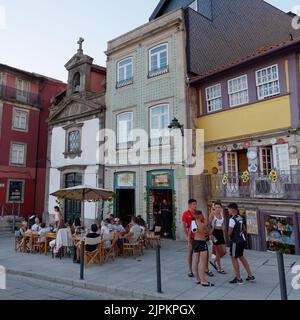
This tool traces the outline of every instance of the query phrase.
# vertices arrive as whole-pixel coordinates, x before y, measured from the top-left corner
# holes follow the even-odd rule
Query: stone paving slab
[[[242,286],[228,284],[233,277],[232,267],[230,257],[226,256],[223,260],[223,268],[229,273],[225,275],[215,274],[215,277],[207,279],[215,284],[215,288],[204,288],[195,284],[195,280],[187,277],[187,267],[186,258],[187,250],[185,242],[176,242],[169,240],[163,240],[161,249],[162,279],[163,294],[156,293],[156,254],[154,250],[145,250],[145,255],[137,258],[130,257],[126,258],[121,257],[102,266],[92,265],[85,270],[85,281],[79,280],[80,270],[78,264],[74,264],[70,258],[52,259],[51,255],[46,255],[14,253],[14,239],[10,237],[0,238],[0,264],[6,268],[8,273],[15,274],[56,283],[108,293],[129,298],[145,299],[222,300],[238,299],[243,300],[280,300],[280,295],[276,255],[269,252],[246,251],[246,256],[255,274],[257,281],[253,283],[246,283]],[[292,275],[291,266],[295,264],[300,264],[300,256],[285,256],[285,263],[289,295],[294,299],[300,299],[300,290],[296,291],[291,286]],[[241,268],[243,277],[247,276]]]

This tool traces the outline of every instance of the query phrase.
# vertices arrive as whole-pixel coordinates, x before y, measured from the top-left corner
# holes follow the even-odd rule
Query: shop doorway
[[[133,189],[117,189],[116,192],[116,216],[121,220],[123,225],[125,226],[129,223],[130,223],[132,218],[135,214],[135,190]]]
[[[161,231],[161,235],[165,236],[167,238],[173,238],[173,232],[172,228],[173,224],[173,209],[172,205],[173,201],[172,196],[172,190],[168,189],[150,189],[151,195],[152,210],[153,216],[153,221],[156,226],[160,226],[162,227]]]

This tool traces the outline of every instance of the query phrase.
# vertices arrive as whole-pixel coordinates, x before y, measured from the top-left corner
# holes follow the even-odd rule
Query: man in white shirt
[[[39,232],[41,230],[40,221],[38,217],[35,218],[35,223],[32,227],[31,230],[34,232]]]

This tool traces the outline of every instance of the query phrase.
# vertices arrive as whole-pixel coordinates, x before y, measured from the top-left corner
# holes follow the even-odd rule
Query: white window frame
[[[188,7],[192,9],[197,12],[198,12],[198,0],[194,0],[193,3],[192,1]]]
[[[16,108],[14,106],[13,110],[12,125],[12,130],[22,131],[24,132],[28,132],[29,124],[29,111],[24,109]],[[21,120],[19,120],[19,126],[16,126],[16,119],[17,113],[21,113],[26,114],[26,127],[24,128],[22,128],[20,124]]]
[[[16,87],[17,99],[21,100],[22,101],[27,102],[28,96],[29,98],[30,90],[30,82],[27,80],[25,80],[18,78],[16,80]]]
[[[249,102],[249,97],[248,80],[248,76],[246,75],[241,75],[241,76],[228,80],[228,90],[230,107],[234,107],[242,105],[250,103]],[[234,104],[233,101],[232,97],[235,95],[242,93],[243,92],[247,92],[247,97],[245,101],[243,102]],[[233,87],[233,83],[234,81],[238,81],[239,79],[243,79],[245,78],[246,80],[246,88],[242,88],[242,89],[237,88],[236,90],[232,90],[231,87]]]
[[[27,149],[27,145],[25,143],[17,142],[11,142],[10,149],[10,166],[20,166],[25,167],[26,165]],[[23,162],[13,162],[13,155],[14,149],[13,151],[14,146],[22,146],[23,148]],[[17,157],[19,161],[19,154]],[[20,152],[19,150],[18,152]]]
[[[165,68],[167,68],[169,64],[169,46],[168,42],[164,42],[166,43],[161,43],[157,45],[156,46],[149,49],[149,72],[151,72],[162,69],[163,68],[161,65],[161,54],[162,52],[166,52],[167,59]],[[158,56],[157,62],[158,60],[158,65],[156,69],[152,69],[151,59],[153,55],[154,57],[155,55]],[[151,52],[159,47],[166,45],[166,49],[164,49],[157,53],[153,54]]]
[[[128,149],[129,145],[133,142],[132,129],[133,131],[133,111],[126,111],[116,115],[117,137],[117,149]],[[126,142],[120,142],[119,139],[119,128],[120,130],[119,124],[119,120],[121,116],[128,115],[126,114],[130,114],[131,122],[131,130],[128,132],[126,133],[128,134]],[[124,143],[124,147],[123,145]],[[126,143],[126,147],[125,145]]]
[[[287,143],[286,144],[282,144],[274,145],[273,148],[273,161],[274,169],[278,170],[281,174],[282,173],[289,175],[290,173],[291,168],[290,167],[289,146]],[[283,150],[286,154],[286,158],[287,166],[284,166],[282,162],[281,164],[280,161],[283,159],[279,159],[279,163],[277,158],[278,154],[278,150],[280,149],[284,149]]]
[[[223,109],[222,89],[221,83],[210,86],[205,89],[206,93],[206,99],[207,109],[207,113],[210,113],[218,111]],[[219,88],[220,90],[220,94],[211,98],[209,96],[209,90],[211,90],[214,88]],[[218,108],[210,108],[210,103],[213,101],[221,99],[221,106]]]
[[[278,64],[275,64],[258,70],[256,72],[256,79],[257,95],[259,100],[263,100],[267,98],[275,96],[280,95],[280,89],[279,72],[279,68]],[[273,78],[271,79],[273,80],[267,80],[264,82],[259,83],[259,73],[264,71],[268,72],[269,68],[270,69],[272,70],[275,66],[277,70],[277,77]],[[260,88],[267,85],[274,84],[276,83],[274,82],[278,82],[278,92],[270,94],[262,95],[260,93]]]
[[[149,129],[150,145],[153,146],[161,144],[159,143],[152,143],[153,138],[154,139],[158,139],[162,140],[162,144],[169,143],[169,132],[170,134],[168,127],[167,128],[163,128],[153,129],[152,126],[152,111],[156,109],[163,106],[167,107],[167,111],[163,114],[160,115],[159,122],[159,127],[162,127],[162,115],[168,115],[168,120],[167,122],[169,125],[170,121],[170,104],[168,103],[160,103],[162,104],[151,106],[149,109]],[[160,131],[161,131],[158,136],[153,133]],[[167,138],[168,141],[164,141],[164,138]]]
[[[270,171],[272,170],[274,166],[273,165],[273,151],[272,147],[260,147],[259,149],[259,153],[260,169],[261,173],[263,173],[267,175],[269,175]],[[270,153],[270,158],[271,170],[268,169],[269,172],[264,172],[263,157],[263,150]]]
[[[121,60],[117,63],[117,81],[118,83],[123,81],[127,81],[133,79],[133,57],[129,56]],[[121,68],[125,70],[124,71],[125,78],[121,80],[120,77],[120,70]],[[127,71],[128,73],[127,67],[130,66],[131,64],[131,77],[128,77]],[[127,61],[125,60],[130,60],[130,63],[126,63],[124,66],[120,66],[121,63]]]
[[[70,130],[69,129],[67,136],[68,141],[67,142],[67,152],[70,153],[76,153],[80,152],[81,148],[81,130],[78,128],[74,128]],[[74,150],[70,150],[70,137],[71,133],[73,133],[74,132],[78,132],[78,148]]]

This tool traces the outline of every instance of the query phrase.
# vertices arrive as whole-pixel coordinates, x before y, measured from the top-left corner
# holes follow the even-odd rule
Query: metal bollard
[[[285,271],[284,264],[284,259],[283,254],[281,251],[277,251],[277,258],[279,277],[280,282],[281,300],[288,300],[287,290],[286,281]]]
[[[81,250],[80,265],[80,280],[84,280],[84,241],[82,241],[81,244]]]
[[[161,269],[160,252],[160,244],[157,244],[156,251],[156,262],[157,278],[157,291],[158,293],[162,293],[161,275]]]

